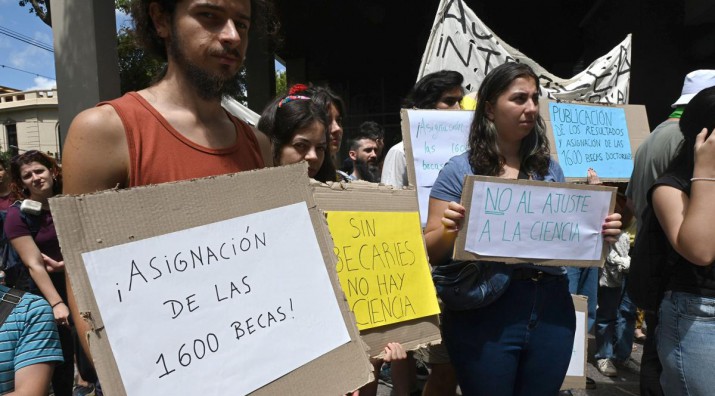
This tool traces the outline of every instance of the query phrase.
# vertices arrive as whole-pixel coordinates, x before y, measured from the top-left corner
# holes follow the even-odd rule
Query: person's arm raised
[[[712,242],[712,236],[715,231],[715,212],[712,208],[712,198],[715,194],[715,138],[712,133],[706,140],[708,130],[704,129],[696,136],[695,151],[695,162],[690,197],[675,188],[664,186],[657,187],[653,193],[653,201],[656,214],[673,248],[686,259],[696,265],[705,266],[712,264],[715,260],[715,246]]]

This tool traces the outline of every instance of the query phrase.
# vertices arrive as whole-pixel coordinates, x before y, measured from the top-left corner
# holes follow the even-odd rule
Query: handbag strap
[[[18,305],[26,291],[10,288],[0,299],[0,326],[2,326],[14,308]]]

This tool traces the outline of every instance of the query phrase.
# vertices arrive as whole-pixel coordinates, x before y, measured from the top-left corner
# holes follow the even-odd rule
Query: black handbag
[[[438,295],[448,309],[457,311],[473,309],[483,307],[493,302],[501,296],[509,286],[513,267],[500,262],[482,261],[453,261],[448,264],[435,266],[432,271],[433,280]]]

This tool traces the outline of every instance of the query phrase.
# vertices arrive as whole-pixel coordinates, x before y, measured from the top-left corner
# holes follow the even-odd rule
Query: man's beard
[[[197,94],[201,99],[208,100],[220,100],[226,96],[238,98],[244,90],[238,78],[238,72],[230,76],[216,75],[201,68],[187,58],[182,49],[182,41],[177,34],[175,27],[172,27],[172,37],[169,47],[169,55],[183,72],[187,79],[194,88]],[[235,57],[242,58],[240,52],[236,49],[226,49],[220,52],[227,52]]]
[[[356,158],[355,163],[355,168],[360,176],[360,179],[365,181],[377,183],[380,179],[379,169],[377,165],[373,163],[368,162],[359,158]]]

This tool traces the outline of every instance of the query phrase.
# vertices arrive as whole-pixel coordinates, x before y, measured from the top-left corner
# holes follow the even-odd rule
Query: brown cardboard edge
[[[544,266],[600,267],[602,267],[608,251],[608,245],[604,241],[600,259],[596,260],[547,259],[533,259],[508,257],[482,256],[465,250],[467,232],[469,226],[470,210],[475,182],[485,181],[504,184],[519,185],[529,185],[542,186],[547,182],[549,187],[596,191],[611,191],[609,214],[614,212],[617,187],[608,186],[539,181],[518,179],[505,179],[496,177],[467,175],[465,179],[461,203],[466,209],[464,226],[459,232],[455,244],[453,258],[457,260],[472,260],[497,261],[510,264],[525,263],[531,263]]]
[[[414,158],[410,130],[410,122],[408,109],[400,109],[401,121],[401,129],[408,173],[408,183],[412,186],[416,186],[416,172],[414,162]]]
[[[571,389],[585,389],[586,385],[588,348],[588,333],[587,328],[588,320],[588,316],[585,315],[583,327],[587,331],[584,331],[584,355],[583,359],[584,365],[583,370],[584,376],[566,376],[560,390]],[[580,295],[572,295],[574,306],[576,311],[587,313],[587,297]]]
[[[81,258],[81,253],[192,227],[299,202],[306,202],[331,282],[350,338],[349,342],[339,347],[268,384],[252,393],[256,395],[288,394],[298,388],[314,394],[341,394],[358,388],[373,380],[372,366],[367,358],[366,349],[342,294],[337,277],[331,238],[324,218],[317,208],[308,185],[307,165],[302,163],[295,165],[121,190],[111,190],[79,196],[61,196],[50,200],[60,243],[64,248],[67,272],[74,288],[79,309],[83,316],[91,318],[90,325],[94,330],[87,334],[97,370],[104,388],[113,395],[126,395],[125,390],[98,311]],[[111,208],[116,219],[127,219],[127,213],[139,212],[138,207],[150,212],[168,206],[191,220],[178,224],[172,224],[171,216],[150,223],[136,222],[137,235],[120,235],[105,224],[96,224],[94,220],[86,220],[91,213],[106,206]],[[205,205],[220,204],[227,198],[219,195],[228,191],[232,194],[229,198],[250,204],[233,206],[228,210],[207,211]],[[244,192],[248,196],[254,195],[270,198],[242,201],[238,200]],[[335,379],[328,382],[315,382],[314,378],[327,375]],[[184,203],[195,198],[204,204],[187,207]],[[236,191],[238,184],[253,187]],[[217,198],[213,198],[205,191],[216,192]],[[174,206],[171,201],[172,195],[177,201]],[[122,205],[131,209],[123,211]],[[165,222],[170,223],[170,227],[164,227]],[[282,186],[282,190],[276,190],[276,186]],[[277,194],[263,194],[272,191]]]
[[[399,189],[379,184],[366,182],[356,183],[349,183],[311,184],[313,194],[318,207],[322,211],[363,211],[386,212],[417,212],[417,194],[414,187],[407,187]],[[438,314],[394,324],[364,330],[360,332],[362,338],[369,347],[369,355],[375,357],[379,356],[388,342],[400,342],[406,350],[413,350],[422,346],[439,342],[441,338]],[[422,235],[423,247],[425,237]],[[433,289],[435,297],[437,292]]]
[[[75,201],[69,196],[59,196],[49,201],[58,238],[63,255],[66,271],[66,279],[70,283],[81,318],[75,318],[74,321],[83,320],[88,324],[90,331],[84,335],[79,333],[77,337],[86,337],[95,369],[102,381],[103,389],[111,390],[119,395],[127,395],[113,352],[105,335],[106,334],[101,316],[80,254],[89,250],[80,237],[77,242],[80,247],[75,252],[61,247],[67,246],[66,236],[71,232],[84,231],[80,224],[70,224],[62,220],[58,213],[56,206],[63,204],[67,206],[64,210],[70,212],[68,216],[78,220],[81,215],[81,197]]]

